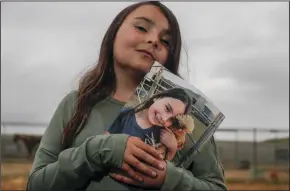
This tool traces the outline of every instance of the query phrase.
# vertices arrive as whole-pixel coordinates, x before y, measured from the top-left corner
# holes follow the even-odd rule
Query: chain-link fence
[[[289,183],[289,129],[274,129],[276,128],[269,129],[253,128],[249,129],[243,128],[235,128],[227,129],[219,128],[216,133],[215,136],[217,140],[217,147],[220,158],[225,168],[228,181],[236,181],[238,182],[260,180],[265,181]]]
[[[287,187],[289,184],[289,129],[260,129],[256,128],[250,129],[235,128],[229,129],[220,128],[216,131],[215,136],[218,153],[225,170],[226,181],[230,185],[244,185],[244,187],[239,187],[241,190],[250,185],[243,183],[262,181],[261,185],[272,183],[281,186]],[[33,156],[38,146],[42,134],[46,128],[46,124],[25,124],[3,123],[1,129],[1,178],[3,183],[7,180],[23,182],[24,187],[31,167]],[[30,128],[30,131],[35,132],[35,135],[27,135],[27,128]]]

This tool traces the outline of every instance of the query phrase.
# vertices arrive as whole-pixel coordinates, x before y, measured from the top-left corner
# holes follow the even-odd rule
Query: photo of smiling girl
[[[183,89],[179,88],[173,88],[154,95],[140,104],[134,108],[130,107],[123,107],[120,113],[109,128],[107,133],[114,134],[124,133],[133,136],[140,138],[141,140],[157,149],[160,149],[161,154],[163,154],[164,158],[166,154],[166,160],[172,160],[174,157],[179,145],[177,139],[181,136],[176,137],[177,132],[182,133],[182,122],[179,122],[178,118],[182,118],[179,116],[188,115],[191,111],[192,99]],[[179,126],[181,131],[178,131]],[[162,148],[166,148],[166,152],[164,149]],[[165,147],[161,147],[164,145]]]

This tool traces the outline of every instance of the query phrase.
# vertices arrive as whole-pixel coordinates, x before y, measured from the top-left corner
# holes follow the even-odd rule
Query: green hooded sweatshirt
[[[108,170],[114,168],[120,168],[122,164],[128,135],[122,134],[103,135],[110,124],[114,120],[125,103],[117,101],[110,97],[96,104],[91,111],[88,121],[83,129],[74,140],[73,144],[69,149],[61,150],[61,139],[63,130],[75,111],[78,92],[74,91],[65,96],[57,108],[43,136],[36,154],[27,185],[28,191],[47,191],[100,190],[146,190],[121,183],[108,176]],[[200,152],[193,157],[185,168],[176,167],[174,161],[166,161],[167,166],[165,182],[160,190],[226,190],[223,168],[217,156],[215,145],[213,139],[205,145]],[[178,162],[178,157],[175,157],[175,162]]]

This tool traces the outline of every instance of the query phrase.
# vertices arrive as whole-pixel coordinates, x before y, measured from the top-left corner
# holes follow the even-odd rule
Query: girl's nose
[[[153,45],[151,46],[155,49],[159,49],[159,42],[158,44],[159,40],[159,35],[157,33],[153,32],[149,33],[148,33],[146,41],[148,41],[146,42]]]

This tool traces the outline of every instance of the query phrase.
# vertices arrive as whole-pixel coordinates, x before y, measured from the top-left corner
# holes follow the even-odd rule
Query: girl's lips
[[[153,55],[149,52],[145,50],[136,50],[141,53],[142,53],[146,56],[151,58],[153,61],[154,59]]]

